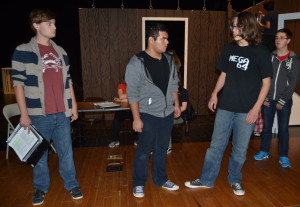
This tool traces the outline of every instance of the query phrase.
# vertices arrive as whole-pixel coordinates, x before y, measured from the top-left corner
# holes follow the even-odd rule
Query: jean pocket
[[[30,116],[30,117],[32,124],[34,124],[41,121],[44,117],[45,116],[39,115],[33,115],[35,116]]]

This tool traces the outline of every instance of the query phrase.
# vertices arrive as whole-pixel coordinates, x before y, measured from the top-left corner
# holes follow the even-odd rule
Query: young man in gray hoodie
[[[299,78],[300,68],[300,58],[292,51],[288,51],[288,45],[291,43],[292,33],[289,29],[281,29],[276,32],[275,40],[276,50],[272,53],[271,58],[273,69],[273,78],[271,84],[270,90],[262,106],[262,114],[264,121],[264,125],[261,139],[260,152],[254,156],[254,160],[260,160],[268,158],[272,136],[272,130],[275,113],[277,112],[278,119],[279,155],[279,163],[284,167],[292,167],[288,159],[289,135],[288,127],[292,104],[292,96],[295,90]]]
[[[172,54],[166,52],[168,44],[168,34],[165,25],[158,23],[150,23],[146,29],[146,36],[147,46],[146,50],[139,53],[131,58],[127,66],[126,71],[125,80],[127,84],[127,94],[132,112],[133,116],[133,127],[134,131],[138,132],[138,145],[136,150],[132,173],[133,181],[133,192],[134,196],[139,198],[144,197],[144,187],[148,177],[148,162],[151,151],[153,152],[152,167],[152,179],[155,185],[170,190],[178,190],[179,186],[168,180],[166,170],[166,154],[172,129],[174,117],[180,117],[180,110],[178,98],[178,79],[175,66],[173,59]]]

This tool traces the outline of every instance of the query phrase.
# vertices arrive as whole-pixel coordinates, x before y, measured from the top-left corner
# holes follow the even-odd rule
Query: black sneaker
[[[36,205],[40,205],[44,203],[45,194],[46,193],[40,190],[36,190],[34,195],[33,196],[32,200],[32,204],[36,206]]]
[[[72,189],[71,188],[70,193],[73,199],[81,199],[83,196],[83,194],[80,188],[78,187],[76,187]]]
[[[240,183],[235,183],[231,185],[232,188],[235,195],[241,196],[245,194],[245,190],[244,189]]]
[[[199,179],[197,179],[193,181],[187,181],[185,182],[185,186],[191,188],[213,188],[209,186],[207,186],[201,183]]]

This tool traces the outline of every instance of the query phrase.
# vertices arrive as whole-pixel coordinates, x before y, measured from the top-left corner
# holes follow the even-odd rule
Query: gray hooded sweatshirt
[[[275,50],[272,54],[271,59],[273,67],[273,76],[270,89],[266,99],[273,100],[277,100],[279,104],[283,105],[290,99],[291,99],[298,81],[300,72],[300,61],[299,56],[297,56],[292,50],[290,54],[285,60],[281,61],[278,59],[276,51]]]
[[[174,109],[174,98],[172,94],[174,92],[178,92],[178,78],[173,58],[171,53],[165,52],[167,53],[163,53],[168,61],[170,70],[168,86],[166,96],[163,93],[160,88],[155,85],[152,80],[149,72],[144,64],[144,59],[138,54],[133,56],[130,60],[126,68],[125,79],[127,86],[126,90],[130,105],[137,102],[139,103],[139,109],[140,113],[146,113],[154,116],[163,118],[173,113]]]

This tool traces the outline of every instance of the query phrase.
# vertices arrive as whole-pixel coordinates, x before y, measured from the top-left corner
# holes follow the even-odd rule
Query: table
[[[105,108],[98,107],[92,104],[95,103],[100,103],[98,102],[77,102],[78,112],[109,112],[126,110],[130,110],[130,107],[128,102],[125,102],[119,103],[120,105],[119,107],[115,107]]]
[[[111,129],[106,126],[106,120],[105,115],[104,113],[108,112],[112,112],[126,110],[130,110],[130,107],[128,102],[122,103],[117,103],[121,105],[117,107],[103,108],[95,106],[94,103],[100,103],[99,101],[97,102],[77,102],[77,109],[80,114],[82,114],[82,117],[78,119],[78,120],[74,122],[75,126],[73,130],[75,134],[78,133],[79,139],[79,144],[81,141],[81,137],[85,137],[85,131],[87,126],[90,126],[98,122],[102,122],[103,124],[102,125],[104,129],[104,131],[103,135],[108,139],[108,135],[107,132]],[[93,111],[97,113],[101,112],[102,114],[102,118],[86,117],[87,113],[91,115],[93,115]]]

